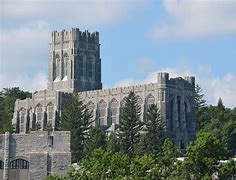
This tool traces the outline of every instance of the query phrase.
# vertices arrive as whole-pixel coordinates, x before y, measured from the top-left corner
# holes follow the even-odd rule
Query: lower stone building
[[[55,131],[49,134],[48,132],[44,131],[33,131],[26,134],[14,134],[6,133],[0,135],[0,180],[40,180],[45,179],[48,173],[52,173],[60,175],[66,175],[68,168],[71,164],[70,139],[70,132],[64,131]]]

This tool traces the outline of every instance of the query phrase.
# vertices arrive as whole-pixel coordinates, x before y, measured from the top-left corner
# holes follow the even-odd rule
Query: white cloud
[[[148,2],[144,0],[133,1],[133,0],[126,1],[128,0],[85,0],[61,0],[51,1],[47,0],[37,1],[30,1],[14,0],[10,1],[2,1],[2,12],[3,16],[9,19],[19,20],[24,21],[28,21],[38,19],[42,19],[47,22],[51,24],[62,24],[66,26],[73,26],[77,27],[78,25],[86,28],[91,27],[98,26],[102,26],[113,23],[122,18],[125,18],[126,13],[133,9],[137,7],[141,7]]]
[[[202,88],[205,95],[204,97],[207,101],[208,104],[212,104],[215,105],[220,97],[222,98],[224,104],[228,107],[236,107],[236,75],[231,73],[229,73],[221,77],[215,77],[209,76],[209,72],[210,74],[212,72],[210,67],[206,67],[204,68],[201,66],[195,68],[184,66],[180,66],[178,67],[169,67],[161,69],[158,70],[150,73],[145,77],[142,79],[129,78],[118,81],[113,87],[119,87],[135,85],[141,84],[152,83],[156,83],[157,81],[157,76],[158,72],[167,72],[170,74],[170,78],[177,77],[182,77],[190,75],[196,77],[196,81]]]
[[[47,81],[47,75],[42,72],[40,72],[33,76],[33,77],[27,74],[23,74],[23,73],[16,76],[9,76],[9,74],[5,73],[0,73],[0,89],[2,89],[8,87],[20,87],[20,88],[30,92],[46,89]]]
[[[236,34],[236,0],[216,0],[218,1],[212,0],[163,0],[163,5],[166,11],[167,15],[166,19],[164,19],[165,23],[159,24],[152,28],[151,33],[152,37],[159,39],[164,38],[200,38],[232,34]]]
[[[7,30],[0,30],[0,52],[1,50],[0,57],[0,71],[8,72],[9,74],[16,71],[19,73],[24,72],[33,68],[36,70],[42,69],[47,63],[47,59],[42,59],[42,57],[47,57],[48,52],[49,48],[49,42],[50,32],[47,23],[42,21],[38,21],[32,25],[25,27],[21,27],[13,29]]]

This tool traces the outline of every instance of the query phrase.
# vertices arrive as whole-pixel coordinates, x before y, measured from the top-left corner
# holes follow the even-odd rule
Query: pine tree
[[[208,119],[205,115],[206,110],[207,108],[206,104],[206,100],[203,99],[204,95],[203,93],[202,95],[202,90],[200,86],[197,84],[195,88],[195,106],[196,122],[196,129],[199,130],[206,124]]]
[[[96,124],[95,127],[91,127],[91,129],[89,131],[89,136],[85,142],[84,155],[89,155],[87,156],[91,155],[94,149],[100,148],[104,149],[106,146],[106,138],[105,134],[101,128],[100,128],[98,124]]]
[[[125,104],[121,118],[120,127],[120,132],[119,136],[121,143],[121,147],[124,152],[128,154],[129,157],[132,157],[134,155],[135,145],[139,142],[140,138],[140,131],[142,127],[140,119],[141,109],[139,104],[138,103],[138,98],[132,90],[125,99]]]
[[[148,151],[156,155],[160,153],[161,152],[161,148],[164,141],[164,131],[165,125],[162,120],[160,116],[160,113],[158,109],[156,104],[151,104],[147,111],[145,121],[145,129],[147,133],[148,147]]]
[[[120,148],[119,139],[118,140],[117,136],[113,131],[108,138],[107,149],[110,150],[114,153],[119,151],[120,150],[119,146]]]
[[[62,108],[62,115],[60,120],[59,129],[62,130],[71,131],[71,144],[72,158],[72,162],[78,161],[78,159],[82,158],[85,140],[88,138],[88,133],[91,126],[92,121],[91,120],[92,116],[80,98],[79,94],[71,94],[68,100],[64,105]]]

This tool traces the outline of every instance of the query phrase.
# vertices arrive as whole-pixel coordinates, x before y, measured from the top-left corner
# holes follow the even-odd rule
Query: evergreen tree
[[[100,148],[104,149],[106,146],[106,138],[105,134],[101,128],[96,123],[96,126],[95,127],[91,127],[89,131],[89,136],[85,143],[84,154],[85,155],[87,155],[90,156],[94,149]]]
[[[12,88],[3,88],[3,89],[0,93],[0,133],[2,133],[8,131],[13,131],[12,122],[13,115],[14,111],[14,107],[16,99],[20,99],[31,98],[32,96],[30,92],[26,92],[22,90],[19,89],[19,87],[14,87]]]
[[[92,122],[91,120],[92,116],[91,114],[81,100],[79,94],[71,94],[69,97],[68,101],[63,105],[62,110],[62,115],[60,120],[59,129],[62,130],[71,131],[71,146],[72,158],[72,162],[74,162],[81,158],[83,153],[84,145],[85,141],[88,137],[88,132]]]
[[[140,140],[135,147],[135,155],[137,156],[141,156],[145,154],[149,154],[149,152],[150,152],[148,148],[149,148],[149,143],[148,138],[146,133],[144,133],[140,135]]]
[[[208,118],[205,116],[205,112],[207,108],[206,104],[206,100],[204,99],[202,98],[204,98],[204,94],[202,94],[202,90],[200,86],[197,84],[195,88],[195,106],[196,122],[196,127],[197,131],[201,129],[207,122]]]
[[[112,132],[108,138],[107,149],[112,151],[114,153],[119,151],[120,149],[119,139],[118,139],[116,134],[113,132]]]
[[[138,103],[138,98],[132,90],[125,99],[125,105],[123,109],[123,113],[121,117],[120,128],[120,132],[119,137],[121,141],[121,147],[124,152],[128,154],[129,157],[132,157],[134,155],[135,145],[139,142],[140,136],[140,131],[142,127],[140,119],[141,109],[139,104]]]
[[[149,152],[154,154],[156,155],[161,152],[161,148],[163,144],[164,138],[164,131],[165,125],[162,120],[160,116],[160,114],[156,104],[151,104],[147,111],[145,121],[145,130],[147,131],[148,149]]]

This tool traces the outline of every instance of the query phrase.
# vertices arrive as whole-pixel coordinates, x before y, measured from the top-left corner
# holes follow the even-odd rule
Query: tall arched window
[[[29,162],[23,159],[17,159],[10,162],[10,169],[29,169]]]
[[[54,105],[51,103],[49,103],[47,107],[47,122],[48,124],[52,124],[52,121],[54,117]]]
[[[95,67],[94,69],[95,64],[94,66],[95,58],[95,56],[90,54],[88,57],[87,64],[87,77],[89,81],[94,81]]]
[[[147,96],[146,103],[146,112],[151,105],[152,104],[156,103],[155,102],[155,99],[153,95],[151,95],[151,94]]]
[[[25,132],[25,125],[27,121],[26,110],[23,108],[22,108],[19,113],[19,117],[20,121],[19,120],[20,125],[19,123],[20,130],[20,134],[21,133]]]
[[[4,168],[4,164],[3,161],[0,160],[0,169],[3,169]]]
[[[113,99],[110,104],[110,114],[111,124],[118,124],[117,120],[118,106],[118,101],[114,99]]]
[[[89,112],[93,117],[91,118],[95,118],[94,115],[95,105],[91,100],[86,106],[89,111]]]
[[[78,70],[79,76],[82,81],[84,79],[85,69],[85,65],[86,55],[85,57],[84,53],[82,53],[79,55],[79,59],[78,68],[77,66]]]
[[[41,104],[38,104],[36,108],[36,126],[41,126],[40,127],[41,130],[42,127],[42,123],[44,118],[43,115],[43,108]],[[39,127],[35,127],[37,128]]]
[[[64,54],[63,63],[63,71],[62,75],[63,73],[63,78],[65,78],[68,74],[68,60],[69,62],[68,54],[66,53]]]
[[[61,67],[61,60],[59,55],[57,53],[55,60],[55,79],[59,79],[58,80],[60,79]]]
[[[106,102],[103,100],[101,100],[98,107],[99,111],[98,109],[99,120],[99,124],[101,125],[105,125],[106,124],[105,120],[107,120],[105,118],[106,114],[107,106]]]

